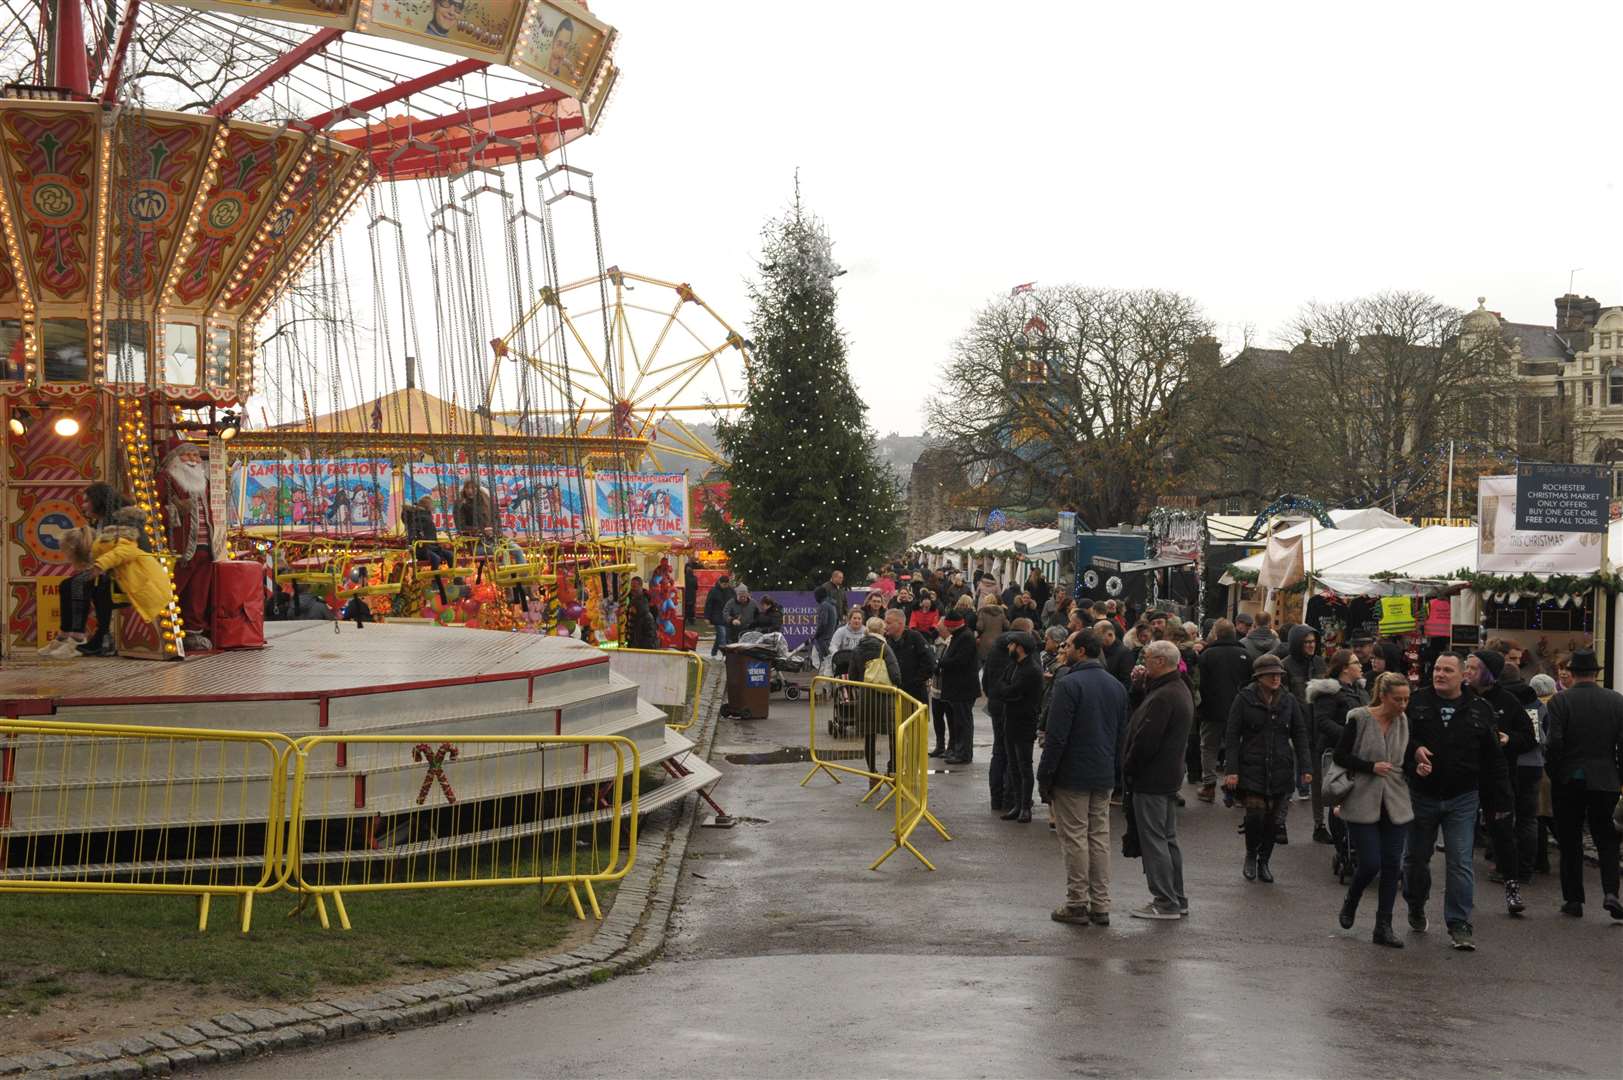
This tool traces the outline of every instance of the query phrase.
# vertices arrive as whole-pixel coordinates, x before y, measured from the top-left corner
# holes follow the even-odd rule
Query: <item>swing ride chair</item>
[[[7,528],[0,531],[0,592],[5,604],[0,710],[76,747],[71,722],[203,740],[218,729],[327,739],[307,767],[334,799],[303,810],[306,828],[342,835],[409,810],[424,768],[346,752],[345,737],[407,736],[437,743],[480,734],[630,737],[644,767],[686,756],[693,746],[587,643],[539,635],[457,633],[411,624],[335,634],[330,623],[272,623],[266,649],[217,652],[168,665],[119,658],[56,664],[32,656],[54,619],[44,604],[68,572],[60,533],[85,524],[82,489],[105,480],[148,512],[151,546],[164,543],[157,473],[169,435],[207,444],[212,476],[254,444],[294,460],[357,444],[375,457],[460,463],[471,474],[497,460],[625,468],[647,441],[580,432],[563,421],[565,397],[527,369],[510,404],[548,420],[493,433],[497,407],[466,358],[483,347],[506,287],[485,277],[484,254],[506,250],[511,323],[540,288],[523,253],[547,251],[546,283],[556,288],[549,210],[533,193],[540,161],[595,128],[615,84],[614,31],[572,0],[527,0],[486,10],[469,3],[455,26],[406,25],[402,10],[358,0],[113,0],[87,19],[83,0],[46,0],[39,15],[0,26],[0,61],[23,80],[0,88],[0,388],[9,449],[0,477]],[[244,821],[196,802],[185,851],[154,863],[138,838],[175,835],[158,797],[122,806],[114,822],[44,822],[46,831],[91,830],[108,839],[96,868],[65,849],[46,865],[17,865],[23,829],[11,815],[31,786],[59,785],[41,805],[86,806],[110,790],[144,791],[165,778],[127,775],[108,757],[89,773],[11,769],[0,770],[0,891],[15,881],[156,882],[176,873],[252,873],[280,856],[271,828],[207,857],[206,844]],[[337,316],[353,281],[371,284],[378,328],[373,384],[384,387],[434,344],[462,427],[317,430],[310,403],[365,383],[355,319]],[[217,558],[254,547],[279,585],[321,590],[337,600],[399,591],[413,553],[402,541],[311,528],[274,536],[217,535]],[[391,291],[381,267],[389,250],[404,275],[408,227],[429,245],[437,342],[420,341],[412,293]],[[558,535],[548,558],[493,557],[493,573],[542,582],[561,567],[590,577],[601,550],[585,536]],[[199,759],[192,782],[278,791],[286,762],[226,762],[224,753]],[[641,796],[644,814],[716,781],[718,773],[695,757],[682,778]],[[363,205],[373,273],[352,273],[337,230]],[[458,780],[458,804],[477,808],[514,794]],[[518,835],[556,828],[557,819],[538,811],[504,825]],[[269,409],[307,419],[288,430],[252,431]],[[542,788],[548,798],[601,778],[582,769]],[[504,243],[481,245],[478,215],[500,213]],[[453,540],[454,572],[478,570],[474,546]],[[154,648],[179,638],[178,616],[150,630]],[[434,843],[456,849],[460,819],[443,818]],[[298,852],[306,866],[331,865],[320,846]],[[409,195],[420,205],[420,222],[401,207]],[[347,580],[355,567],[368,568],[366,585]]]

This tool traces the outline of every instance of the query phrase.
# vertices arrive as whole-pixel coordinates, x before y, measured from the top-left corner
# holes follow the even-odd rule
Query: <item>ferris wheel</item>
[[[495,355],[488,392],[493,396],[505,358],[525,362],[564,404],[535,410],[583,437],[602,436],[647,443],[642,463],[663,464],[666,454],[711,466],[724,460],[689,424],[698,417],[739,409],[748,369],[748,342],[689,286],[610,267],[600,274],[540,291],[540,297],[508,335],[492,342]]]

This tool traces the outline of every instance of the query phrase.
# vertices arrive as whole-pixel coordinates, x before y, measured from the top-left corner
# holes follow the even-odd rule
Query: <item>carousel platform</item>
[[[512,633],[418,626],[286,622],[267,624],[264,649],[210,653],[175,662],[114,658],[55,661],[21,657],[0,668],[0,717],[89,723],[281,733],[290,737],[407,736],[433,743],[468,736],[623,736],[634,741],[643,770],[667,763],[668,781],[643,790],[638,811],[648,813],[711,784],[720,773],[690,752],[691,740],[667,727],[662,709],[639,698],[637,685],[610,670],[608,653],[576,641]],[[0,834],[15,841],[65,830],[172,829],[197,824],[197,806],[223,783],[231,783],[232,803],[203,816],[213,828],[248,826],[269,794],[272,771],[261,761],[233,760],[212,751],[162,765],[165,796],[131,800],[131,760],[88,747],[42,744],[33,755],[22,755],[2,786],[8,815]],[[410,744],[337,741],[312,750],[305,809],[309,820],[342,821],[413,813],[422,803],[423,766],[410,756]],[[584,791],[631,766],[608,754],[554,752],[538,770],[519,745],[464,744],[455,770],[457,804],[492,805],[521,793]],[[520,820],[440,826],[435,846],[454,846],[604,820],[604,809],[551,807]],[[61,869],[81,874],[97,869],[71,857]],[[241,855],[209,861],[221,866],[244,863]],[[141,861],[151,871],[173,870],[162,861]],[[21,872],[0,858],[0,877]],[[58,800],[55,793],[72,788],[73,798]]]

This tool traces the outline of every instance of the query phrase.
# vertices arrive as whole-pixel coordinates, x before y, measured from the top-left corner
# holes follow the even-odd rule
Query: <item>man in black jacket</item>
[[[1180,655],[1176,646],[1165,640],[1146,645],[1143,657],[1146,693],[1129,722],[1122,762],[1123,783],[1131,793],[1140,838],[1144,871],[1153,899],[1147,904],[1130,912],[1134,918],[1175,920],[1187,913],[1188,904],[1184,889],[1181,852],[1176,830],[1176,796],[1183,782],[1185,749],[1194,711],[1190,688],[1178,670]]]
[[[972,760],[973,732],[973,705],[979,695],[979,661],[974,630],[966,625],[962,614],[954,610],[947,613],[940,623],[940,633],[949,640],[939,662],[940,677],[940,695],[948,710],[949,744],[950,753],[942,760],[947,764],[967,764]]]
[[[1212,641],[1201,654],[1197,664],[1201,694],[1199,713],[1202,783],[1197,796],[1204,802],[1213,802],[1216,794],[1218,759],[1232,702],[1239,691],[1252,680],[1251,660],[1239,641],[1234,624],[1225,619],[1219,619],[1213,626]]]
[[[1008,630],[998,630],[985,650],[982,671],[982,688],[987,700],[987,710],[991,724],[993,742],[989,758],[988,781],[992,812],[1002,813],[1010,809],[1010,794],[1006,786],[1009,768],[1006,734],[1006,707],[1003,698],[995,692],[1010,661],[1006,636]],[[982,643],[988,641],[988,632],[983,628],[977,632],[978,652]]]
[[[1008,660],[997,682],[988,684],[988,698],[1003,705],[1006,772],[1002,788],[1007,809],[1002,818],[1028,824],[1032,819],[1033,763],[1033,745],[1036,735],[1038,710],[1042,694],[1042,675],[1037,656],[1039,644],[1027,628],[1021,627],[1001,637],[995,651],[1006,652]]]
[[[1102,650],[1102,661],[1107,671],[1121,682],[1124,689],[1131,689],[1133,664],[1132,651],[1119,641],[1118,629],[1115,623],[1109,620],[1102,620],[1093,625],[1093,633],[1100,639]]]
[[[1547,761],[1560,857],[1564,913],[1581,917],[1584,900],[1582,830],[1586,821],[1596,845],[1603,891],[1603,905],[1613,919],[1623,920],[1623,904],[1619,900],[1619,836],[1614,821],[1623,764],[1623,695],[1596,685],[1599,666],[1592,650],[1575,651],[1569,666],[1575,680],[1572,688],[1551,698],[1547,709],[1548,731]]]
[[[732,598],[733,594],[729,575],[723,574],[716,579],[706,597],[704,608],[704,618],[713,626],[714,632],[711,656],[718,655],[722,647],[728,643],[728,629],[724,616],[725,607]]]
[[[1515,668],[1507,668],[1504,656],[1492,648],[1472,652],[1465,662],[1465,682],[1494,712],[1498,740],[1507,763],[1507,777],[1514,781],[1516,757],[1537,745],[1531,720],[1522,701],[1512,692],[1509,680],[1500,680],[1509,673],[1519,674]],[[1527,910],[1519,890],[1519,862],[1517,842],[1514,826],[1515,805],[1514,801],[1504,812],[1490,822],[1490,834],[1497,871],[1496,877],[1503,882],[1507,909],[1512,916],[1519,916]],[[1536,840],[1536,818],[1531,822]],[[1532,806],[1536,814],[1536,796]]]
[[[922,703],[929,702],[929,681],[935,670],[935,650],[918,631],[907,627],[901,609],[891,608],[885,614],[885,636],[896,656],[901,674],[900,689]]]
[[[1440,831],[1443,838],[1446,869],[1444,917],[1454,949],[1475,949],[1471,921],[1474,888],[1473,843],[1476,817],[1479,805],[1491,818],[1511,806],[1512,799],[1492,708],[1464,686],[1464,667],[1458,655],[1445,651],[1434,662],[1431,688],[1415,694],[1408,709],[1409,743],[1405,758],[1414,812],[1406,855],[1404,889],[1411,929],[1424,932],[1428,925],[1425,909],[1431,886],[1430,863]]]

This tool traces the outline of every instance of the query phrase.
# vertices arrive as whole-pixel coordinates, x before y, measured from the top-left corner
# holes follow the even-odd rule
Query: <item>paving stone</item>
[[[212,1018],[213,1022],[230,1034],[248,1034],[254,1030],[253,1025],[238,1015],[231,1013],[223,1013]]]
[[[24,1068],[22,1061],[14,1057],[0,1057],[0,1075],[9,1075],[22,1072]]]
[[[188,1070],[197,1066],[198,1062],[197,1056],[191,1050],[183,1048],[167,1051],[166,1055],[170,1060],[172,1066],[175,1071]]]
[[[220,1038],[209,1041],[206,1045],[216,1050],[221,1061],[235,1061],[243,1056],[243,1046],[233,1038]]]
[[[139,1058],[137,1062],[143,1076],[170,1076],[173,1071],[172,1063],[166,1054],[155,1054]]]
[[[205,1041],[205,1036],[194,1028],[189,1026],[183,1026],[163,1030],[162,1034],[172,1039],[182,1047],[188,1047],[196,1045]]]
[[[248,1024],[253,1031],[265,1031],[274,1029],[282,1025],[285,1021],[284,1017],[276,1010],[264,1008],[239,1011],[235,1015]]]
[[[332,1003],[321,1001],[305,1002],[302,1007],[306,1011],[313,1014],[317,1017],[334,1017],[342,1015],[345,1011]]]
[[[122,1051],[117,1047],[107,1043],[78,1045],[64,1047],[63,1051],[78,1062],[93,1064],[103,1062],[122,1055]]]
[[[189,1025],[209,1040],[224,1038],[228,1037],[231,1033],[219,1025],[211,1021],[204,1020],[202,1021],[194,1021]]]

